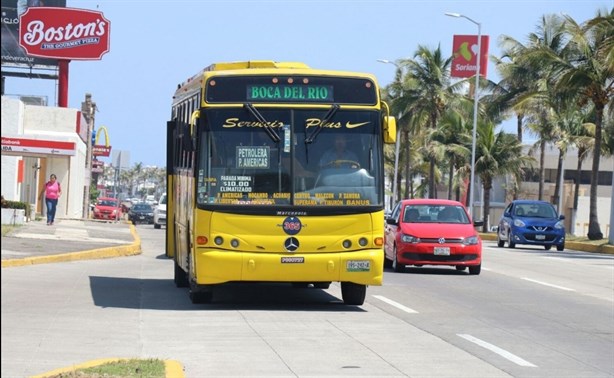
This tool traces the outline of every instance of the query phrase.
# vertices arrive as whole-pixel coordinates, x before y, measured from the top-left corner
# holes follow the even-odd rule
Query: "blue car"
[[[549,251],[555,245],[558,251],[563,251],[565,247],[565,234],[564,215],[559,215],[553,205],[545,201],[531,200],[514,200],[506,208],[500,221],[497,232],[497,243],[498,247],[503,247],[507,241],[509,248],[514,248],[518,244],[542,246]]]

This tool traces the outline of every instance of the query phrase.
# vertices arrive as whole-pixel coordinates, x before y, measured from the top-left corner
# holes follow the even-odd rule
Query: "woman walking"
[[[62,192],[61,187],[59,182],[57,182],[57,178],[55,174],[51,174],[50,179],[46,184],[40,196],[42,198],[44,193],[47,212],[47,225],[53,225],[55,218],[58,200]]]

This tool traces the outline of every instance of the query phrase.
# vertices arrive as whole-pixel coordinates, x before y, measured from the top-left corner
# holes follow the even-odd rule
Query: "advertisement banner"
[[[458,78],[466,78],[475,76],[477,67],[478,39],[478,35],[454,35],[453,40],[453,58],[451,70],[451,76]],[[488,58],[489,36],[485,36],[481,36],[480,57],[480,75],[486,78],[487,74]]]
[[[66,60],[100,60],[105,53],[110,50],[110,23],[101,12],[81,9],[69,8],[35,7],[27,9],[20,17],[19,36],[19,44],[26,50],[27,54],[33,56],[54,58]]]
[[[26,51],[19,45],[19,24],[20,16],[30,7],[66,7],[66,0],[44,0],[44,6],[42,0],[1,0],[1,7],[2,14],[1,23],[1,59],[2,65],[47,68],[56,68],[58,64],[57,59],[41,58],[27,55]]]

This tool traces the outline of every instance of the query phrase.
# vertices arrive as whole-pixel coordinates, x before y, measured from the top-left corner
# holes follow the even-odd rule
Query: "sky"
[[[90,93],[98,108],[94,127],[106,126],[113,151],[129,151],[131,168],[136,163],[161,167],[165,166],[166,123],[170,118],[172,96],[178,84],[197,73],[200,69],[216,62],[255,60],[300,61],[314,68],[346,70],[373,73],[382,87],[393,82],[396,67],[391,64],[380,63],[377,59],[395,60],[412,57],[419,45],[434,49],[440,46],[443,53],[451,55],[453,35],[472,34],[477,36],[478,26],[467,19],[448,17],[445,12],[460,13],[481,24],[481,34],[490,36],[489,55],[501,56],[497,40],[503,34],[525,43],[529,34],[536,31],[542,16],[555,13],[567,14],[579,23],[594,17],[598,10],[609,11],[614,8],[614,0],[472,0],[462,1],[424,0],[171,0],[164,1],[118,0],[96,1],[80,0],[67,0],[67,7],[100,11],[111,23],[110,51],[99,60],[69,62],[68,107],[80,109],[86,93]],[[5,94],[47,96],[49,105],[58,105],[57,81],[6,77]],[[494,65],[488,62],[488,80],[499,81]],[[511,120],[501,126],[506,131],[515,133],[515,123]],[[100,160],[110,162],[111,157]]]

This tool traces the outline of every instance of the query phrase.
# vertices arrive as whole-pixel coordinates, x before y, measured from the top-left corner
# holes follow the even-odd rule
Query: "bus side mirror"
[[[384,136],[383,134],[384,143],[391,144],[396,142],[396,133],[397,127],[396,122],[396,118],[392,116],[383,116],[383,130]]]

